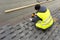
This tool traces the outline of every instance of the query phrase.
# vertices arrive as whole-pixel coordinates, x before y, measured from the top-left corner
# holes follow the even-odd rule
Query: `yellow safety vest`
[[[42,19],[42,21],[40,20],[37,21],[35,25],[35,26],[39,28],[46,29],[48,28],[53,24],[53,20],[51,14],[50,16],[50,12],[48,8],[46,12],[39,12],[36,14],[38,17]]]

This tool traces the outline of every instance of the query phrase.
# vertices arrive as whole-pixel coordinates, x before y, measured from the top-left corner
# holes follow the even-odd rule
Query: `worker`
[[[50,10],[47,8],[43,6],[40,6],[40,4],[36,4],[38,5],[35,5],[35,10],[38,12],[34,13],[36,14],[32,13],[36,16],[32,17],[31,21],[32,19],[32,22],[34,22],[36,27],[39,28],[44,29],[44,30],[50,27],[51,27],[52,23],[53,25],[53,20],[51,14],[50,15]],[[32,16],[33,16],[33,15],[32,14]]]

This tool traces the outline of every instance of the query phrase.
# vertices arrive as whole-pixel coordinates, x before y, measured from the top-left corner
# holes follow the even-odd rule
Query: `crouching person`
[[[34,22],[35,23],[35,25],[37,28],[44,29],[44,30],[48,28],[51,27],[52,24],[53,24],[53,20],[51,15],[49,9],[43,6],[40,6],[40,4],[35,5],[35,9],[37,12],[36,12],[36,15],[33,13],[34,15],[32,16],[32,22]],[[35,15],[35,16],[34,16]]]

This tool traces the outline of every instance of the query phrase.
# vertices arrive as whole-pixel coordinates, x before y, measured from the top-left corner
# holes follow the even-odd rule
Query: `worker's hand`
[[[36,13],[32,13],[32,18],[34,18],[35,14]]]

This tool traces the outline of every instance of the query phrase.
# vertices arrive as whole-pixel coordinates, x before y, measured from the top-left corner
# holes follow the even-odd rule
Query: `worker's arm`
[[[32,22],[37,22],[39,20],[43,21],[42,20],[42,19],[37,16],[35,16],[32,20]]]

